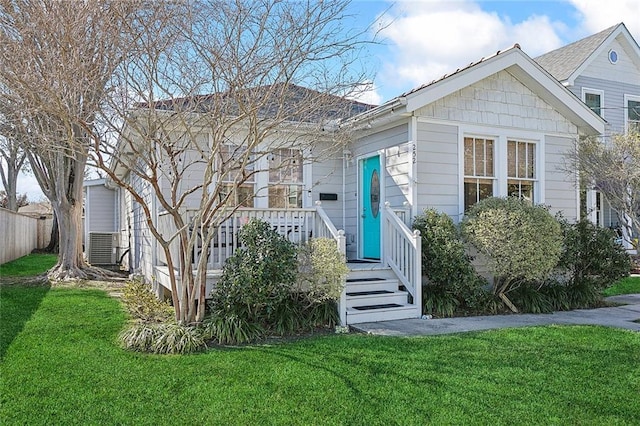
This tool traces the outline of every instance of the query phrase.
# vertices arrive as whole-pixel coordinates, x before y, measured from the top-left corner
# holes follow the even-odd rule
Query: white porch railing
[[[306,209],[273,209],[239,208],[215,230],[215,234],[207,250],[204,250],[201,243],[198,244],[194,255],[194,264],[198,262],[203,253],[208,253],[209,257],[207,263],[210,269],[220,269],[224,263],[235,251],[240,245],[238,234],[239,230],[252,219],[259,219],[270,223],[274,230],[294,243],[303,243],[314,237],[323,237],[335,239],[341,254],[346,254],[346,242],[344,231],[337,230],[318,201],[316,208]],[[165,213],[160,213],[158,220],[158,225],[161,232],[166,237],[175,234],[176,228],[170,216]],[[185,223],[190,223],[196,209],[187,209]],[[178,244],[174,242],[171,246],[171,254],[177,259]],[[166,260],[163,250],[158,251],[158,260],[166,265]]]
[[[420,230],[411,231],[407,225],[398,216],[386,201],[384,209],[383,221],[384,261],[396,274],[400,281],[411,295],[417,310],[416,317],[421,316],[422,294],[422,287],[421,278],[422,272],[421,243]]]
[[[315,237],[322,238],[333,238],[336,242],[339,252],[344,256],[346,262],[346,238],[344,230],[337,230],[324,210],[321,206],[321,201],[316,201],[316,210],[317,216]],[[341,325],[346,325],[346,286],[345,284],[338,303],[338,313],[339,311]]]

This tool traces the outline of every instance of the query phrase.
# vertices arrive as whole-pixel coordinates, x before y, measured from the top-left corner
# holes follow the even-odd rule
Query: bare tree
[[[16,212],[20,206],[19,199],[17,192],[17,182],[20,171],[24,168],[27,155],[18,143],[10,136],[0,135],[0,177],[4,190],[6,205],[3,207]]]
[[[601,192],[610,204],[617,212],[621,221],[622,236],[626,246],[629,248],[634,229],[636,233],[640,231],[640,132],[631,132],[623,135],[615,135],[607,143],[599,139],[589,139],[578,141],[571,153],[571,170],[579,172],[584,180],[593,184],[593,188]]]
[[[13,0],[0,2],[0,82],[2,110],[7,121],[20,135],[19,142],[26,153],[33,172],[47,198],[51,201],[59,226],[59,262],[48,274],[54,279],[85,278],[98,271],[88,267],[83,259],[81,230],[82,198],[82,183],[91,142],[91,135],[95,132],[96,118],[103,106],[114,71],[127,55],[131,34],[122,31],[124,23],[131,19],[139,4],[133,1],[68,1],[46,0]]]
[[[365,44],[362,32],[345,29],[346,2],[282,2],[266,0],[258,2],[202,1],[173,7],[185,7],[186,20],[153,20],[161,26],[138,28],[137,58],[119,69],[118,79],[119,95],[111,98],[114,102],[103,118],[107,132],[95,141],[96,161],[117,184],[127,189],[144,213],[149,231],[162,249],[167,263],[176,318],[181,324],[201,321],[204,315],[207,256],[193,257],[198,248],[209,247],[219,226],[239,207],[253,204],[253,199],[263,197],[269,190],[258,185],[257,176],[267,174],[277,181],[297,170],[293,163],[314,161],[341,152],[348,132],[335,132],[339,119],[368,108],[363,104],[346,100],[365,80],[357,61],[359,51]],[[173,232],[169,233],[155,221],[155,206],[164,211],[162,220],[169,220]],[[159,33],[163,43],[149,42]]]

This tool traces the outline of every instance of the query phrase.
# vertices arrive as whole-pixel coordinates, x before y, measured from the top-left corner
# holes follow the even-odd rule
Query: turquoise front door
[[[380,187],[381,183],[380,166],[380,156],[375,156],[361,160],[361,192],[362,196],[361,203],[361,227],[362,257],[369,259],[380,259],[380,235],[381,223],[380,219],[381,207]]]

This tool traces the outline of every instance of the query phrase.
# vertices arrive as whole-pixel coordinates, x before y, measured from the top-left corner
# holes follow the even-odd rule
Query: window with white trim
[[[274,150],[268,157],[269,165],[268,208],[302,208],[303,181],[303,163],[302,152],[298,149],[292,149],[287,148]]]
[[[593,111],[600,116],[603,117],[603,111],[604,91],[600,90],[586,88],[582,88],[582,99],[585,104]]]
[[[536,173],[536,144],[532,142],[528,142],[515,140],[507,140],[507,195],[522,198],[528,200],[533,203],[535,201],[534,192],[537,178]]]
[[[495,141],[491,139],[472,137],[464,137],[464,209],[465,211],[480,200],[493,196],[495,183],[495,170],[494,166],[495,148]]]
[[[627,133],[632,132],[640,132],[640,96],[625,95],[626,117],[626,129]]]
[[[220,183],[219,197],[221,201],[230,198],[230,202],[241,207],[254,207],[255,185],[253,162],[250,158],[249,164],[243,165],[241,160],[246,158],[246,149],[240,146],[229,144],[225,144],[220,147],[217,168],[221,184]]]

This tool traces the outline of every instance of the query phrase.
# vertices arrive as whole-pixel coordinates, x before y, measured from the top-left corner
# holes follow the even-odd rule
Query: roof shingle
[[[620,23],[595,34],[582,39],[542,55],[533,59],[559,81],[567,80],[612,33],[616,28],[624,24]]]

